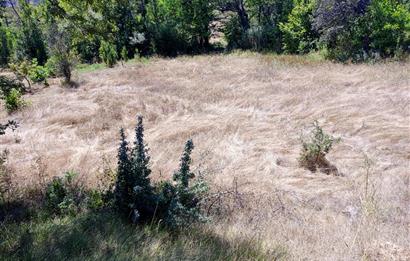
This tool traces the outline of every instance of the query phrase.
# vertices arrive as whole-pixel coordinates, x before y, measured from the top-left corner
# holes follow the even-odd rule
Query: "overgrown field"
[[[1,227],[0,246],[0,259],[14,253],[27,258],[66,258],[91,259],[120,257],[124,259],[136,258],[183,259],[240,259],[341,260],[405,260],[410,257],[410,113],[410,64],[390,62],[374,64],[337,64],[308,57],[264,55],[249,53],[154,59],[131,63],[111,69],[84,70],[76,73],[77,88],[61,87],[59,80],[50,80],[49,88],[37,87],[32,94],[23,95],[28,104],[25,108],[10,115],[1,105],[0,123],[12,119],[20,122],[17,130],[0,137],[0,150],[9,149],[7,166],[12,172],[13,187],[29,187],[71,170],[79,173],[81,182],[90,187],[96,186],[103,170],[115,169],[120,127],[124,127],[129,138],[133,135],[136,114],[144,115],[145,137],[150,149],[153,180],[160,180],[171,177],[177,165],[185,141],[192,138],[196,146],[193,155],[195,172],[203,174],[209,182],[212,194],[219,195],[211,214],[212,220],[190,235],[176,237],[152,227],[146,230],[129,226],[136,232],[125,229],[128,225],[109,213],[102,215],[86,214],[72,219],[57,218],[51,221]],[[338,175],[313,172],[300,167],[298,161],[302,147],[301,138],[316,119],[325,131],[341,139],[328,154],[327,159],[337,170]],[[139,242],[135,247],[129,242]]]

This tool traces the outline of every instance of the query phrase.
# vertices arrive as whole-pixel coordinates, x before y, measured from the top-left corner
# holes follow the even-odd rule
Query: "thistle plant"
[[[317,121],[315,121],[310,135],[308,139],[302,139],[302,151],[299,160],[300,165],[305,168],[309,169],[310,171],[314,172],[318,169],[322,169],[326,172],[328,172],[330,168],[333,168],[326,158],[326,156],[332,148],[334,144],[340,142],[340,138],[336,138],[330,135],[325,133],[319,125]]]

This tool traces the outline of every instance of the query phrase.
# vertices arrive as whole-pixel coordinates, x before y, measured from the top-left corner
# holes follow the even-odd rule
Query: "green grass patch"
[[[50,218],[27,221],[20,223],[0,224],[0,259],[5,260],[275,260],[284,258],[286,253],[282,250],[267,251],[262,249],[261,245],[257,242],[240,240],[228,241],[203,228],[194,228],[184,232],[174,233],[161,229],[156,226],[133,226],[113,212],[106,211],[99,213],[86,213],[73,217]]]
[[[80,64],[76,66],[76,71],[80,73],[85,73],[92,72],[106,68],[107,68],[105,64],[103,63],[96,63],[94,64]]]
[[[103,63],[96,63],[92,64],[78,64],[76,67],[76,71],[79,73],[88,73],[97,71],[102,69],[109,68]],[[142,64],[147,64],[150,62],[150,58],[148,57],[137,57],[132,59],[131,59],[126,62],[123,63],[127,65]],[[123,64],[119,60],[116,66],[120,66]]]

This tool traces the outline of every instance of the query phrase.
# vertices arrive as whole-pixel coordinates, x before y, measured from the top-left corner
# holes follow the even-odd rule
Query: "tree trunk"
[[[243,0],[236,0],[235,3],[236,11],[239,17],[242,29],[245,31],[247,31],[250,27],[249,17],[245,9]]]

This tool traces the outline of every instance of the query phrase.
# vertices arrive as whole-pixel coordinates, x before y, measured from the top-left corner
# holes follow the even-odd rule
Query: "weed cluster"
[[[315,121],[310,136],[306,139],[302,137],[302,151],[300,156],[299,161],[300,166],[310,170],[310,171],[315,172],[319,169],[327,174],[337,174],[337,170],[326,158],[326,156],[332,148],[334,144],[340,142],[340,138],[336,138],[330,135],[325,133],[319,125],[317,121]]]

